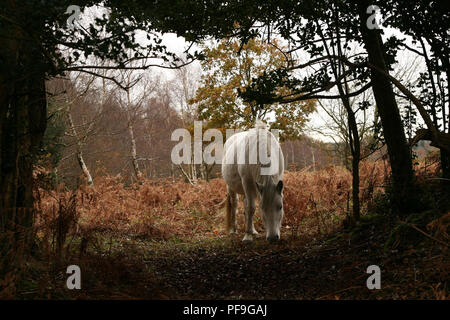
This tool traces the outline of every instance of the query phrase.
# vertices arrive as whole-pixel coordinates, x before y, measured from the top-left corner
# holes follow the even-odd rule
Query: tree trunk
[[[16,265],[28,246],[32,239],[32,229],[34,220],[33,173],[33,165],[39,152],[40,146],[46,127],[46,107],[45,78],[38,49],[29,41],[13,40],[14,35],[20,36],[20,32],[14,27],[9,27],[12,37],[4,40],[0,49],[0,59],[2,66],[2,72],[0,76],[0,259],[3,263],[0,267],[0,273],[12,266],[4,262],[7,260]],[[8,254],[5,260],[3,254]]]
[[[142,180],[142,174],[140,170],[137,158],[137,151],[136,142],[134,134],[134,132],[130,110],[131,102],[129,90],[127,90],[127,103],[126,110],[127,120],[127,124],[130,140],[131,145],[130,154],[134,172],[138,181]]]
[[[450,153],[443,149],[440,149],[441,168],[442,172],[442,177],[445,179],[450,179]],[[450,185],[450,181],[446,180],[444,182],[445,185]]]
[[[356,118],[354,113],[351,109],[350,105],[348,105],[349,110],[347,111],[348,121],[349,126],[350,130],[349,134],[351,147],[352,151],[352,185],[353,217],[354,221],[358,221],[360,218],[360,209],[359,188],[360,184],[359,177],[359,165],[361,156],[360,153],[360,140],[357,125]]]
[[[342,98],[341,99],[347,113],[348,131],[348,144],[352,157],[351,165],[352,179],[352,200],[353,204],[352,207],[353,219],[356,223],[360,218],[360,207],[359,188],[360,184],[359,177],[359,166],[361,155],[360,139],[358,129],[355,113],[352,108],[349,99],[346,95],[348,94],[348,89],[344,90],[342,83],[338,82],[337,86],[340,94]],[[336,68],[334,68],[335,75],[338,76]],[[346,67],[342,66],[344,73]]]
[[[315,166],[316,168],[315,161],[315,157],[314,150],[312,145],[311,143],[310,150],[311,148],[312,158],[312,163],[313,171],[315,171]]]
[[[198,176],[197,171],[197,167],[193,160],[191,166],[191,179],[194,185],[197,184]]]
[[[78,150],[76,154],[77,160],[83,173],[87,180],[87,182],[89,186],[93,186],[94,184],[92,177],[85,163],[82,151],[80,150]]]
[[[352,166],[351,170],[352,174],[352,199],[353,203],[352,207],[353,213],[353,221],[355,222],[360,219],[360,210],[359,187],[360,183],[359,178],[360,148],[360,140],[355,113],[352,108],[352,106],[348,97],[349,91],[347,79],[345,76],[342,80],[337,80],[346,73],[345,65],[340,63],[342,68],[338,68],[333,59],[330,61],[333,73],[337,83],[337,86],[342,102],[347,114],[348,132],[348,139],[345,143],[345,147],[347,146],[347,142],[352,156]],[[337,51],[340,56],[342,56],[342,52],[339,34],[337,34],[336,46],[337,45],[336,51],[333,47],[333,53]],[[328,55],[331,55],[331,53],[324,36],[320,31],[321,37]],[[338,12],[335,12],[335,17],[338,21]]]
[[[70,127],[73,135],[76,140],[77,149],[76,154],[77,161],[87,181],[89,186],[93,186],[94,184],[92,177],[88,168],[84,160],[82,149],[83,144],[75,128],[71,113],[71,112],[70,108],[67,113]]]
[[[445,109],[445,102],[442,107],[443,129],[444,132],[450,133],[450,65],[447,58],[446,67],[448,68],[446,69],[447,83],[447,97],[448,101],[447,106],[448,110],[446,114]],[[450,179],[450,153],[442,148],[440,150],[442,175],[444,179]],[[444,185],[450,188],[450,180],[444,180]]]
[[[137,154],[136,141],[134,135],[134,130],[130,119],[128,122],[128,129],[130,138],[131,146],[131,151],[130,149],[131,154],[131,158],[134,171],[138,181],[142,179],[142,174],[140,170],[137,158]]]
[[[289,141],[289,143],[291,151],[291,163],[294,164],[295,164],[295,157],[294,150],[293,141]],[[288,167],[287,165],[286,167]],[[287,160],[287,157],[286,158]]]
[[[412,192],[413,178],[411,155],[406,139],[399,111],[391,84],[389,80],[378,72],[371,70],[371,78],[373,91],[382,125],[385,139],[389,156],[392,173],[394,197],[394,204],[401,213],[408,214],[408,195],[411,190]],[[362,2],[358,2],[358,6],[360,19],[360,30],[365,47],[367,51],[370,63],[388,73],[388,70],[384,58],[383,45],[379,30],[371,30],[367,28],[366,23],[369,16],[366,12],[367,7],[371,4],[366,1]]]

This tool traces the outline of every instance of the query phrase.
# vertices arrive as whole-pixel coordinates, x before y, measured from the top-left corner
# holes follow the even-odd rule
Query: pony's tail
[[[226,201],[226,209],[225,216],[226,232],[228,232],[231,230],[233,230],[232,221],[232,210],[231,197],[229,192],[227,192]]]

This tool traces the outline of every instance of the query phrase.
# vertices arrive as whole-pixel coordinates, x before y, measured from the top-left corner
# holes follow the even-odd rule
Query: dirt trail
[[[373,257],[374,251],[368,244],[343,247],[338,243],[326,245],[317,241],[313,246],[291,238],[272,245],[260,238],[251,244],[244,244],[237,238],[216,240],[195,245],[173,245],[169,248],[158,250],[149,256],[147,262],[151,264],[156,276],[166,288],[170,298],[201,299],[310,299],[348,297],[357,292],[365,298],[375,298],[376,294],[366,288],[366,280],[368,276],[365,272],[368,265],[380,262]]]
[[[127,239],[115,242],[115,249],[99,254],[88,254],[79,262],[83,272],[83,290],[65,290],[65,270],[55,270],[54,278],[45,282],[36,266],[34,272],[29,274],[28,285],[19,291],[19,295],[25,299],[40,297],[63,299],[309,299],[449,299],[449,285],[450,257],[447,246],[423,237],[426,241],[417,245],[408,245],[391,249],[385,248],[386,236],[374,227],[355,236],[355,232],[337,232],[320,239],[302,239],[285,235],[279,243],[271,244],[260,236],[251,244],[241,242],[241,236],[205,235],[198,239],[186,239],[174,238],[170,240],[156,241],[145,239]],[[369,276],[366,272],[369,265],[378,265],[381,270],[381,290],[369,290],[365,284]],[[47,289],[40,284],[47,284]]]
[[[231,238],[225,236],[203,241],[174,244],[151,252],[146,258],[170,299],[434,299],[448,296],[447,282],[449,258],[442,248],[434,246],[428,246],[398,250],[385,250],[383,239],[375,238],[375,230],[366,237],[357,241],[342,233],[315,241],[302,241],[297,238],[288,237],[276,244],[270,244],[260,237],[252,244],[243,244],[238,236]],[[367,267],[374,264],[381,268],[382,290],[369,290],[366,284],[367,278],[371,275],[366,273]]]

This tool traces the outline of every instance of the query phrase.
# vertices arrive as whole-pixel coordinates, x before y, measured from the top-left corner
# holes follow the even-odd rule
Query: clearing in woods
[[[69,299],[447,299],[450,264],[448,250],[448,230],[450,215],[430,211],[411,216],[404,223],[383,212],[363,215],[355,228],[347,228],[345,222],[351,176],[344,169],[331,167],[315,172],[287,172],[285,178],[284,203],[285,211],[280,242],[273,244],[266,242],[261,219],[256,214],[255,227],[260,233],[252,244],[243,243],[243,216],[241,203],[238,214],[238,234],[231,236],[224,233],[224,206],[225,184],[221,178],[193,186],[185,182],[147,181],[139,185],[125,186],[116,178],[97,179],[95,187],[83,187],[74,192],[41,193],[39,224],[41,229],[38,254],[29,262],[24,279],[11,294],[22,298]],[[67,265],[79,264],[82,274],[82,290],[69,290],[65,287]],[[366,285],[369,265],[378,265],[381,270],[381,290],[369,290]],[[375,185],[381,174],[374,174],[375,166],[369,164],[360,171],[367,184]],[[371,188],[372,193],[364,192],[362,202],[364,208],[369,209],[378,198]],[[61,224],[67,224],[64,246],[60,247],[50,240],[61,238]]]
[[[444,248],[438,246],[399,250],[384,250],[382,236],[377,236],[372,232],[366,238],[353,239],[351,234],[340,233],[335,237],[330,237],[310,242],[288,237],[276,244],[269,244],[260,236],[254,243],[246,244],[242,243],[240,234],[229,239],[223,237],[207,239],[197,242],[175,243],[160,245],[152,245],[146,256],[146,262],[152,266],[155,275],[165,287],[164,291],[169,298],[195,299],[391,299],[442,298],[446,291],[442,272],[449,267],[449,257],[445,258]],[[369,290],[366,285],[367,278],[371,275],[366,273],[367,267],[374,264],[381,268],[381,290]],[[441,263],[443,269],[435,268],[437,263]],[[428,285],[435,283],[435,287]]]

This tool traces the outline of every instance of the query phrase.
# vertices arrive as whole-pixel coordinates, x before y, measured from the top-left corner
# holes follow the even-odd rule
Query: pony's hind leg
[[[253,221],[252,222],[252,234],[254,235],[258,235],[259,234],[257,230],[255,229]]]
[[[227,232],[231,234],[233,234],[237,232],[236,214],[238,202],[238,199],[237,194],[228,188],[227,192],[226,211],[226,224]]]
[[[244,187],[245,191],[244,205],[245,209],[245,235],[243,239],[243,241],[252,241],[253,239],[253,235],[255,234],[256,230],[254,229],[253,220],[253,216],[255,212],[256,209],[255,196],[250,189]]]
[[[257,230],[255,229],[253,219],[251,219],[251,225],[252,235],[257,235],[259,234]],[[244,205],[245,203],[245,195],[244,197]]]

